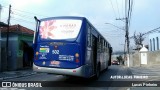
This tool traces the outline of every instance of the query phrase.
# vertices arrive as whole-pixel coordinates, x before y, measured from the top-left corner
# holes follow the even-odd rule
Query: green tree
[[[122,63],[123,59],[121,55],[117,57],[118,62],[121,63]]]

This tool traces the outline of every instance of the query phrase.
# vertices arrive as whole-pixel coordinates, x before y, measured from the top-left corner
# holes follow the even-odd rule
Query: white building
[[[153,51],[160,50],[160,32],[155,32],[157,33],[153,33],[149,35],[149,51]]]

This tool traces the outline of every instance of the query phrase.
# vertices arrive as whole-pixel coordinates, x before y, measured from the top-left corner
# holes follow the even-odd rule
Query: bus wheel
[[[98,79],[100,75],[100,64],[98,64],[96,68],[96,73],[95,78]]]

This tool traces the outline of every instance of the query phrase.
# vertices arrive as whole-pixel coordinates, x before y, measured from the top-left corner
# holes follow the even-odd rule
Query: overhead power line
[[[25,15],[14,13],[12,14],[20,17],[23,17],[24,19],[24,17],[29,19],[33,19],[34,18],[26,15]]]
[[[147,32],[142,34],[142,36],[150,34],[158,31],[159,33],[160,31],[160,27],[157,27],[157,28],[150,30]],[[133,39],[134,37],[135,36],[131,36],[130,39]]]
[[[116,1],[117,7],[119,18],[120,16],[119,8],[118,4],[117,0]]]
[[[155,32],[160,31],[160,27],[159,27],[157,28],[156,28],[145,33],[144,34],[144,35],[149,34]]]
[[[13,8],[12,7],[12,11],[15,11],[28,14],[33,16],[38,15],[36,16],[40,16],[49,17],[45,15],[44,15],[31,12],[22,10],[17,9]],[[10,9],[6,6],[2,6],[2,7]]]
[[[30,24],[29,23],[33,24],[34,22],[22,19],[18,18],[14,18],[16,17],[12,18],[13,20],[26,22],[26,23]]]
[[[113,10],[115,17],[117,17],[116,14],[115,10],[113,6],[112,0],[109,0],[111,4],[111,6]]]
[[[125,0],[122,0],[122,6],[121,4],[122,8],[121,11],[122,9],[122,16],[124,16],[124,9],[123,11],[124,6],[124,2],[123,1]]]
[[[14,10],[25,13],[30,14],[34,16],[36,15],[40,16],[49,17],[44,15],[31,12],[21,10],[17,9],[12,9]]]

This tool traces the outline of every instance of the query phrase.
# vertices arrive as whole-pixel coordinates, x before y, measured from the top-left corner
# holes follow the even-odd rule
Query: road
[[[69,79],[72,79],[73,81],[79,79],[83,80],[83,78],[69,77],[64,76],[62,75],[58,75],[43,73],[40,73],[26,77],[23,77],[11,79],[7,79],[8,82],[8,80],[11,81],[65,81]],[[132,74],[128,71],[126,70],[129,70],[124,67],[119,65],[113,65],[109,67],[107,71],[105,71],[101,72],[101,75],[97,81],[111,81],[115,79],[110,79],[111,76],[120,75],[129,75],[130,73],[130,75]],[[84,80],[86,80],[85,78]]]
[[[100,76],[98,80],[92,79],[88,79],[73,77],[67,77],[62,75],[58,75],[43,73],[37,73],[37,74],[25,77],[16,78],[12,79],[4,80],[7,81],[57,81],[63,83],[63,85],[58,87],[50,87],[44,88],[46,87],[40,88],[12,88],[15,90],[41,90],[45,89],[50,90],[84,90],[148,90],[152,89],[155,90],[159,90],[160,88],[150,87],[152,88],[140,87],[114,87],[113,88],[114,84],[117,84],[117,82],[115,83],[115,81],[121,81],[119,82],[118,82],[119,85],[123,84],[127,84],[122,81],[135,81],[142,80],[146,81],[150,79],[150,77],[139,79],[140,78],[136,79],[132,77],[134,76],[135,75],[140,75],[140,73],[142,70],[143,69],[132,68],[128,68],[124,66],[117,65],[113,65],[109,67],[107,71],[103,71]],[[127,76],[127,78],[121,77],[120,78],[114,77],[116,76]],[[10,90],[12,89],[4,88],[2,89],[0,89],[1,90]],[[67,86],[66,88],[66,85],[69,85],[69,87]],[[135,74],[133,76],[133,72]],[[148,73],[147,70],[146,73]],[[145,73],[144,71],[143,75]],[[132,78],[129,77],[131,76]],[[51,83],[46,83],[49,84]],[[54,83],[55,85],[55,82]]]

